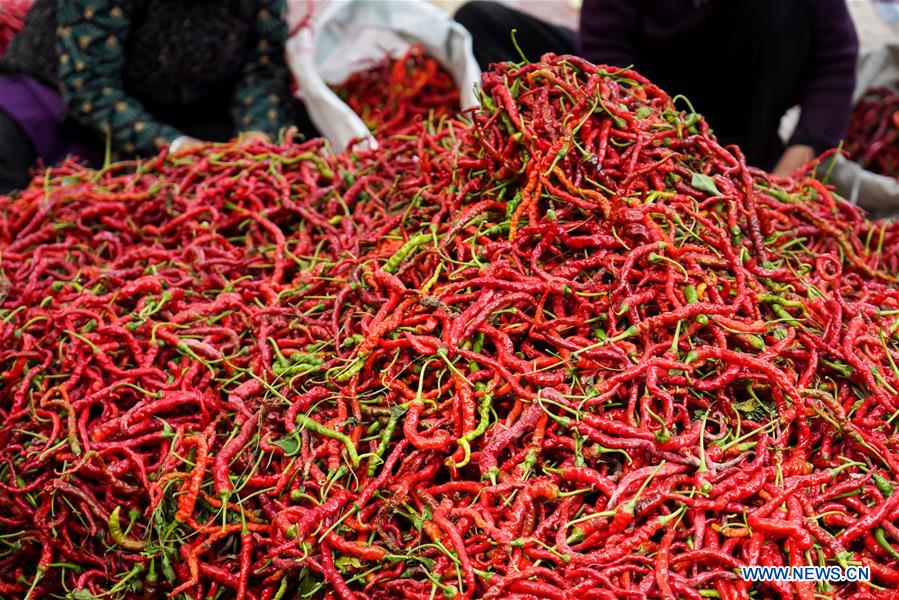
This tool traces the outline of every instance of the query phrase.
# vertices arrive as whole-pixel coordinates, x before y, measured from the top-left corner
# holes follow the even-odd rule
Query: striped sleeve
[[[288,29],[286,21],[286,0],[264,0],[259,8],[253,27],[252,39],[240,81],[236,87],[233,108],[233,117],[239,131],[262,131],[274,137],[288,122],[290,93],[289,88],[290,76],[284,55]]]
[[[139,101],[125,92],[122,74],[125,61],[123,49],[129,33],[133,3],[128,0],[58,0],[57,33],[58,74],[62,96],[75,120],[111,138],[113,147],[128,154],[153,154],[182,134],[179,130],[155,119]]]

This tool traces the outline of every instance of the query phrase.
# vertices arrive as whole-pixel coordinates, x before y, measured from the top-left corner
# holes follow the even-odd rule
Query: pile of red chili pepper
[[[28,11],[32,3],[32,0],[3,0],[0,4],[0,57],[4,54],[13,37],[24,28],[24,22]]]
[[[850,156],[864,168],[873,172],[899,178],[899,92],[885,87],[870,89],[856,104],[851,117],[849,131],[846,142],[846,149]]]
[[[678,109],[667,95],[634,71],[600,68],[576,58],[546,55],[540,63],[497,65],[483,75],[483,108],[452,120],[422,123],[418,135],[384,138],[380,149],[326,156],[319,141],[216,146],[92,171],[70,164],[48,170],[17,198],[0,198],[0,542],[0,594],[7,597],[372,598],[889,598],[899,583],[899,367],[899,226],[870,221],[816,179],[779,180],[747,166],[738,148],[719,146],[702,117]],[[868,567],[871,582],[745,582],[738,569],[746,565]]]
[[[395,58],[388,56],[368,69],[354,73],[343,83],[335,87],[336,92],[362,119],[373,132],[381,136],[420,131],[419,122],[456,114],[460,109],[459,91],[450,73],[436,60],[426,55],[423,46],[413,43],[403,55]]]

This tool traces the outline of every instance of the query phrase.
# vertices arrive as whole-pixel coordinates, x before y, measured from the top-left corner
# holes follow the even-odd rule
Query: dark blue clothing
[[[845,0],[584,0],[579,34],[493,2],[478,1],[465,4],[455,16],[474,36],[474,53],[483,69],[491,62],[521,59],[510,38],[510,29],[518,29],[517,40],[528,59],[537,60],[543,53],[578,54],[597,64],[634,67],[673,96],[682,93],[708,121],[722,144],[738,144],[752,165],[771,170],[785,149],[777,133],[782,116],[791,106],[800,105],[803,114],[789,144],[807,144],[819,152],[837,146],[847,131],[854,85],[858,40]]]
[[[743,111],[742,118],[753,115],[752,96],[768,96],[776,115],[765,115],[772,125],[790,105],[798,104],[803,112],[790,144],[808,144],[819,152],[837,145],[847,132],[859,42],[845,0],[583,0],[577,49],[582,56],[594,62],[620,66],[633,65],[672,93],[684,93],[698,104],[697,110],[708,115],[711,125],[727,133],[718,113]],[[730,106],[715,107],[714,103],[726,103],[729,95],[732,99]],[[777,89],[763,89],[776,84]]]

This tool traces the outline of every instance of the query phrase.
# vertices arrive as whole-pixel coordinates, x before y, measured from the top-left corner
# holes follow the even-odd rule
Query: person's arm
[[[284,53],[288,31],[285,0],[262,0],[253,27],[253,36],[240,81],[235,91],[233,115],[238,130],[264,133],[273,137],[288,123],[288,108],[290,74],[286,65]]]
[[[129,0],[57,0],[57,35],[58,73],[61,94],[75,120],[105,135],[109,135],[115,148],[130,153],[152,154],[183,135],[178,129],[161,122],[151,115],[139,101],[124,91],[122,72],[125,66],[124,47],[130,31],[133,2]]]
[[[801,114],[795,131],[781,160],[774,171],[779,174],[788,174],[804,161],[823,151],[836,146],[846,134],[850,117],[852,96],[855,85],[855,78],[858,49],[858,39],[845,0],[809,0],[812,13],[813,41],[812,55],[803,86],[800,104]]]
[[[581,11],[578,39],[578,51],[581,56],[594,63],[622,67],[636,65],[636,49],[640,9],[642,2],[638,0],[584,0]]]
[[[811,161],[815,158],[816,154],[815,148],[806,144],[791,144],[785,149],[773,171],[774,174],[785,177],[790,176],[795,170]]]

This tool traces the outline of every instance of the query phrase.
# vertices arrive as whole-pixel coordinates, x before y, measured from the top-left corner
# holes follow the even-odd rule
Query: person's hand
[[[283,138],[285,143],[291,143],[300,135],[299,130],[295,125],[290,125],[285,130]]]
[[[779,176],[788,177],[799,167],[809,162],[815,158],[815,151],[811,146],[805,145],[793,145],[786,149],[777,164],[774,170],[774,174]]]
[[[196,138],[188,136],[180,136],[171,142],[169,146],[169,150],[171,154],[176,155],[180,154],[204,145],[204,142]]]
[[[257,141],[268,143],[272,142],[269,135],[261,131],[247,131],[241,133],[239,137],[240,142],[244,144],[248,144]]]

